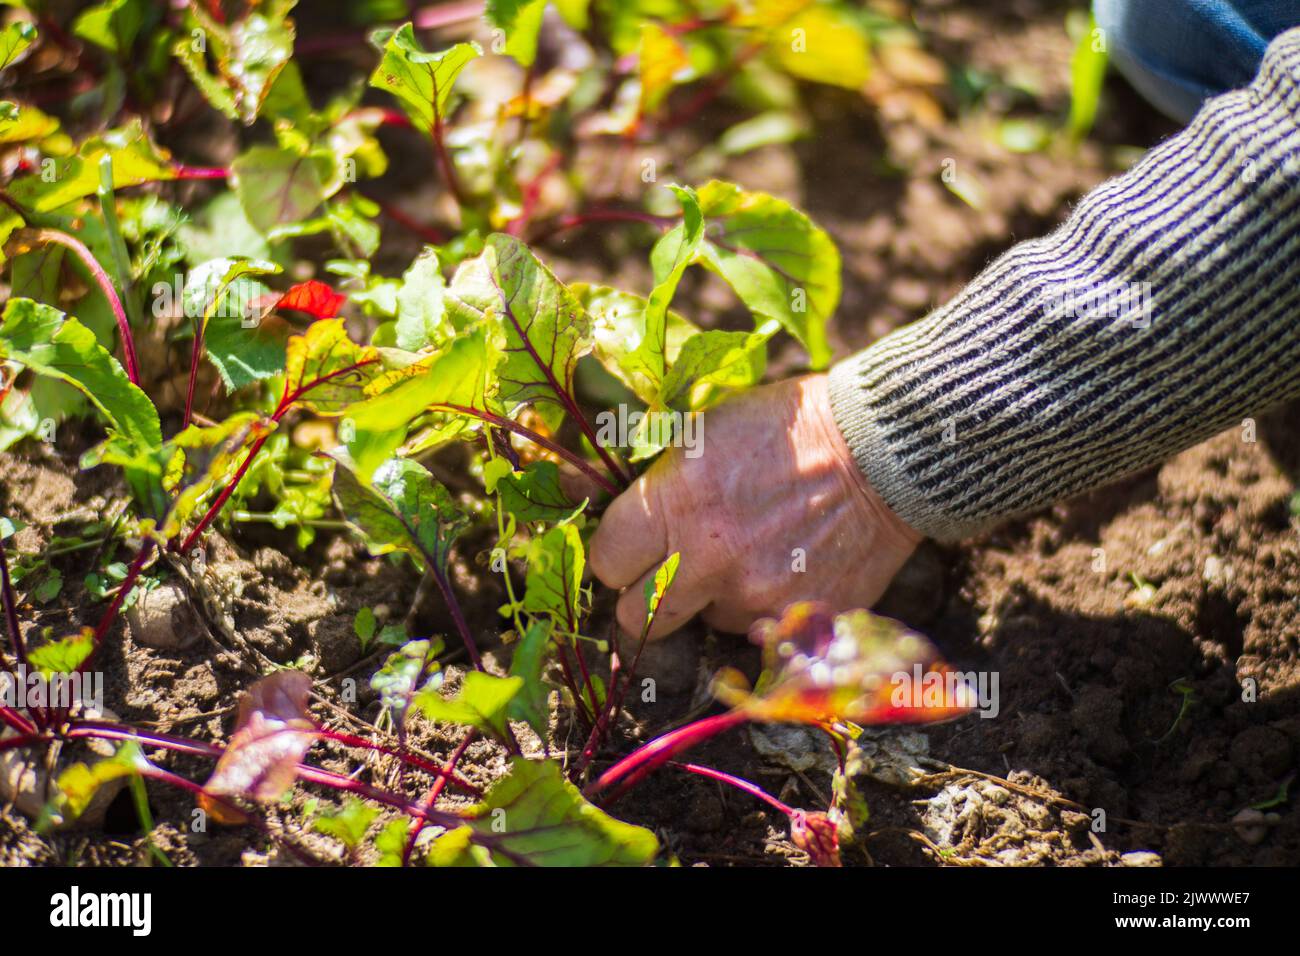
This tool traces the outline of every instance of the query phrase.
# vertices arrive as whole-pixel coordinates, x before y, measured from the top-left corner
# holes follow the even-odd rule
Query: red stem
[[[108,302],[114,315],[122,342],[124,362],[129,380],[139,386],[139,373],[132,333],[124,308],[109,276],[84,243],[69,234],[54,229],[42,228],[29,231],[32,240],[39,244],[55,243],[69,249],[78,257],[89,272]]]
[[[548,230],[530,239],[532,243],[541,242],[560,232],[597,222],[638,222],[656,226],[661,229],[668,229],[677,222],[676,218],[658,216],[633,210],[612,209],[599,207],[558,217]]]
[[[426,242],[436,245],[442,245],[448,241],[448,236],[434,227],[420,223],[399,208],[388,203],[367,196],[365,197],[378,205],[382,213],[399,225],[406,229]]]
[[[696,746],[725,731],[746,722],[749,716],[736,709],[693,722],[670,732],[640,747],[608,769],[586,792],[589,797],[622,780],[621,786],[605,801],[606,805],[611,804],[642,780],[646,776],[681,752]]]
[[[195,527],[185,539],[180,548],[182,554],[189,551],[202,533],[213,521],[235,490],[263,445],[276,430],[273,426],[256,439],[230,481],[222,490]],[[377,358],[352,364],[334,371],[290,392],[286,383],[286,391],[271,418],[272,423],[276,426],[293,405],[306,393],[326,382],[353,372],[362,367],[376,363]]]
[[[45,739],[41,734],[35,733],[24,733],[17,736],[7,738],[0,741],[0,752],[27,746]]]
[[[178,181],[183,180],[202,180],[227,179],[230,173],[227,167],[200,167],[177,164],[174,168],[174,179]]]
[[[26,663],[26,648],[19,627],[14,593],[5,549],[2,540],[0,540],[0,596],[2,596],[6,622],[11,641],[13,645],[16,659],[21,663]]]
[[[755,784],[722,771],[700,765],[685,763],[681,763],[673,761],[670,765],[679,769],[728,784],[744,792],[765,802],[788,817],[793,815],[796,811]]]
[[[482,797],[482,791],[464,778],[453,773],[445,767],[441,767],[414,754],[354,735],[322,728],[318,732],[322,738],[346,745],[370,750],[386,754],[432,774],[445,786],[448,779],[460,789],[476,797]]]
[[[437,409],[442,409],[477,418],[488,423],[515,433],[562,458],[598,484],[612,496],[617,496],[621,489],[589,464],[585,459],[560,445],[515,421],[493,413],[468,406],[446,403],[442,403],[430,407]]]
[[[471,728],[444,765],[433,785],[420,806],[422,812],[427,813],[433,806],[445,787],[447,780],[453,776],[455,766],[476,737],[477,731]],[[425,825],[425,819],[422,815],[418,820],[408,840],[403,854],[402,865],[408,866],[417,840]]]

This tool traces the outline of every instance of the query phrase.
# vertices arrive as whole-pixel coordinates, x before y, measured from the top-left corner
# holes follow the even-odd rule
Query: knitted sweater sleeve
[[[1298,27],[1274,39],[1251,86],[1209,100],[1187,128],[1149,152],[1131,171],[1092,190],[1060,228],[1045,238],[1018,244],[989,266],[950,303],[835,366],[830,373],[831,410],[857,462],[873,487],[900,517],[922,533],[946,541],[968,536],[1007,518],[1137,471],[1291,397],[1300,396],[1300,32]]]

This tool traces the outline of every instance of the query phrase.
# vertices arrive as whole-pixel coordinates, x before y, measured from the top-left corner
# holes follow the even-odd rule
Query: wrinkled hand
[[[818,374],[755,389],[704,414],[698,457],[689,458],[680,447],[668,451],[607,509],[591,543],[590,566],[604,585],[627,589],[616,606],[619,624],[629,635],[639,634],[645,618],[644,583],[670,553],[681,552],[680,570],[655,620],[651,638],[670,634],[698,612],[716,629],[743,633],[756,618],[778,614],[793,600],[820,599],[838,610],[874,604],[922,537],[891,512],[862,476],[831,415],[825,376]]]

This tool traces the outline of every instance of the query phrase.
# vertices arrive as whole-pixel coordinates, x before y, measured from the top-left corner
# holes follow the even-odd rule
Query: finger
[[[603,515],[590,544],[590,563],[593,573],[608,587],[620,589],[635,581],[667,555],[667,525],[655,488],[655,470],[642,477],[612,502]]]
[[[672,584],[658,608],[647,640],[656,640],[673,633],[709,604],[713,596],[710,580],[691,575],[684,560]],[[658,569],[656,565],[625,591],[619,600],[616,610],[619,625],[625,633],[635,638],[639,636],[644,625],[647,613],[645,588]]]
[[[741,634],[748,633],[750,627],[759,616],[751,612],[725,607],[714,602],[704,609],[701,619],[713,629],[720,632]]]

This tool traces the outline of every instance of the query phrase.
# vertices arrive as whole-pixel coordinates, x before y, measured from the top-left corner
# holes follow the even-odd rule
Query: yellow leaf
[[[870,52],[867,39],[862,29],[847,13],[831,7],[815,5],[806,8],[772,31],[768,47],[784,69],[798,78],[853,89],[863,87],[870,74]]]

